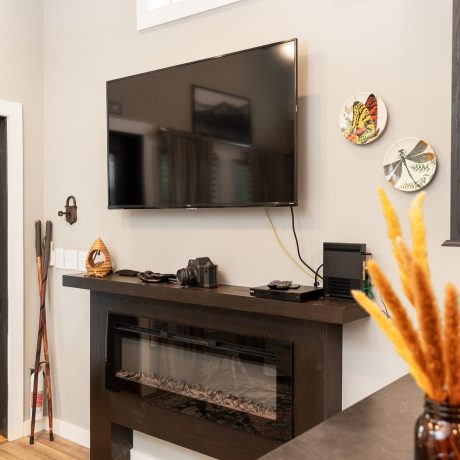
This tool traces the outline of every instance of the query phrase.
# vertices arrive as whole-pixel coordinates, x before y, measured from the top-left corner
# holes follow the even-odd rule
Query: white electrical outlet
[[[78,251],[78,271],[85,272],[86,270],[86,263],[87,251]]]
[[[55,261],[55,268],[62,269],[64,268],[64,249],[62,248],[55,248],[54,254],[55,258],[54,263]]]
[[[64,268],[67,269],[73,270],[77,270],[78,263],[77,258],[78,260],[77,254],[77,250],[64,250]]]

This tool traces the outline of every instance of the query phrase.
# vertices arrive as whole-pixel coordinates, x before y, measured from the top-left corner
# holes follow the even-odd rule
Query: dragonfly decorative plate
[[[425,141],[418,138],[405,138],[395,142],[388,150],[384,158],[383,164],[383,168],[386,179],[396,188],[401,191],[410,192],[421,190],[429,184],[433,178],[435,174],[437,166],[437,158],[431,146]]]
[[[385,128],[387,121],[387,110],[383,100],[374,94],[367,92],[361,92],[348,99],[341,111],[339,121],[339,125],[342,133],[346,139],[355,144],[362,145],[370,143],[376,140],[381,135]]]

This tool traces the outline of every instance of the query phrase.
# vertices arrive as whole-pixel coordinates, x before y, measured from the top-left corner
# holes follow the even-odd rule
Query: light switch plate
[[[50,244],[50,255],[49,266],[52,267],[55,265],[55,255],[54,244],[52,241]]]
[[[67,269],[73,270],[77,270],[78,263],[77,259],[78,257],[77,253],[78,254],[77,250],[64,250],[64,268]]]
[[[86,272],[86,263],[87,251],[78,251],[78,271],[85,272]]]
[[[55,248],[54,254],[55,256],[55,261],[54,259],[55,264],[55,268],[62,269],[64,268],[64,249],[62,248]]]

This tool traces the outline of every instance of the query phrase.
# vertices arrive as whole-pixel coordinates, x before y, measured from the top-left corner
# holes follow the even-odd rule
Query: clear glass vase
[[[417,420],[415,427],[415,460],[460,460],[460,405],[453,405],[445,403],[439,403],[426,398],[425,399],[424,413]]]

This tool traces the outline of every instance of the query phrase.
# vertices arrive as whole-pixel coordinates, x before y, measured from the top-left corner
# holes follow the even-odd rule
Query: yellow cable
[[[312,275],[309,271],[305,270],[303,266],[293,257],[287,249],[282,242],[272,221],[268,211],[267,210],[264,206],[264,210],[270,225],[273,234],[277,242],[288,258],[303,272],[308,276],[314,279],[314,275]]]

